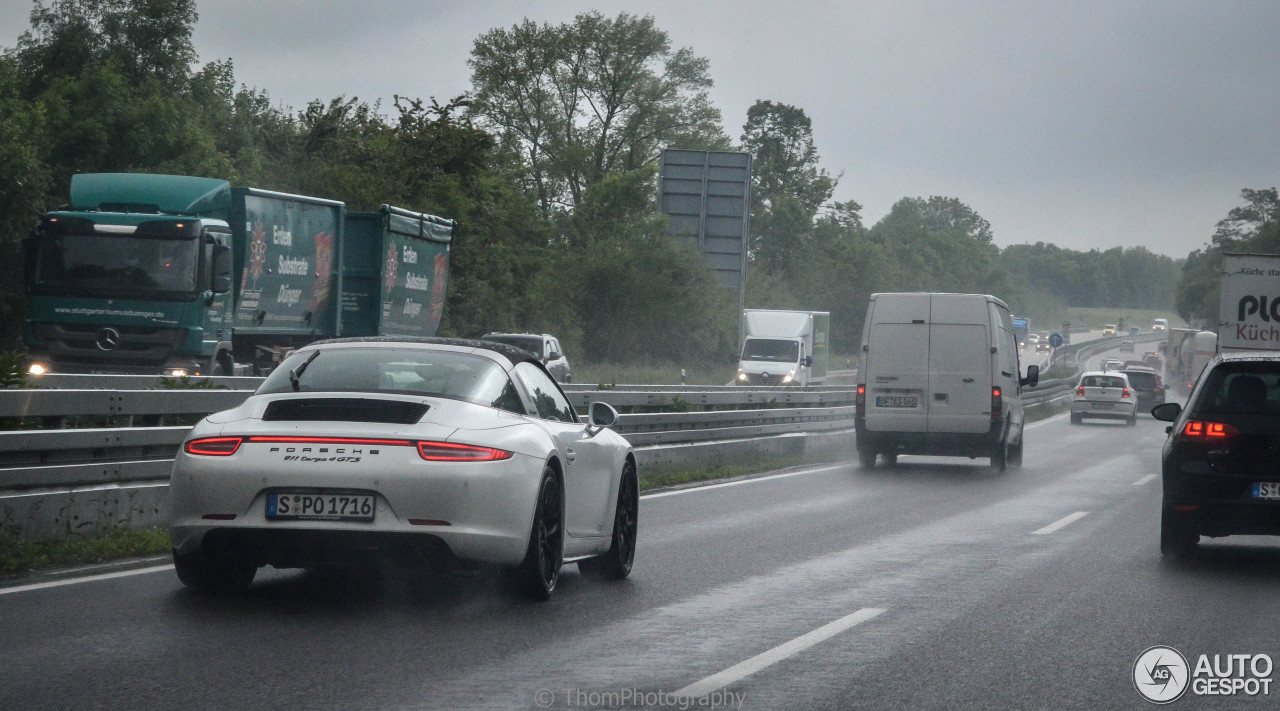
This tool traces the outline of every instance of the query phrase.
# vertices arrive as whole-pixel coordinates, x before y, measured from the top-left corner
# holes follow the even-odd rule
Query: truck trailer
[[[29,299],[24,335],[32,372],[84,372],[189,375],[265,374],[294,349],[318,339],[342,336],[435,335],[443,310],[454,221],[384,205],[374,213],[347,212],[343,202],[250,188],[234,188],[225,180],[184,176],[133,174],[81,174],[72,177],[69,206],[43,215],[26,243],[25,278]]]
[[[828,367],[829,351],[829,312],[746,309],[742,315],[742,331],[744,335],[736,383],[742,385],[815,385],[825,381]]]

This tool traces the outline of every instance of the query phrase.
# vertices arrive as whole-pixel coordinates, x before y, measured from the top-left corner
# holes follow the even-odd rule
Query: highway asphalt
[[[650,494],[641,501],[639,549],[633,575],[619,584],[586,579],[568,567],[553,601],[536,604],[506,590],[501,574],[489,568],[452,573],[263,571],[247,595],[206,598],[185,590],[167,565],[0,589],[0,709],[477,709],[732,708],[757,709],[1136,709],[1150,707],[1134,685],[1135,660],[1150,647],[1167,644],[1189,661],[1238,654],[1280,656],[1280,540],[1244,537],[1207,541],[1189,562],[1168,563],[1158,555],[1159,459],[1165,425],[1142,415],[1136,426],[1092,421],[1072,426],[1064,414],[1029,426],[1023,467],[997,475],[981,460],[903,457],[897,466],[863,470],[853,463],[788,470],[726,484]],[[1175,708],[1275,709],[1278,687],[1266,695],[1206,696],[1189,689]]]

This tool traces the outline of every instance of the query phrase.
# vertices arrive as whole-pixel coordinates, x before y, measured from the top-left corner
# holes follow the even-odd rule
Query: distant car
[[[1047,339],[1042,339],[1037,343],[1036,348],[1036,352],[1049,352],[1052,350],[1052,346]]]
[[[1168,319],[1158,318],[1154,319],[1152,329],[1154,331],[1166,331],[1168,327]]]
[[[1148,352],[1144,354],[1144,363],[1148,366],[1156,370],[1160,369],[1163,363],[1162,359],[1158,353],[1154,352]]]
[[[557,338],[548,334],[489,333],[482,336],[482,340],[508,344],[531,352],[539,358],[557,382],[572,383],[570,364]]]
[[[1137,407],[1140,412],[1149,412],[1153,406],[1164,403],[1166,399],[1166,388],[1155,370],[1141,364],[1137,365],[1131,365],[1135,361],[1127,361],[1122,371],[1128,379],[1132,390],[1136,393],[1137,401]]]
[[[1130,426],[1136,423],[1136,398],[1125,375],[1118,372],[1099,372],[1095,371],[1082,374],[1071,403],[1071,413],[1070,417],[1072,424],[1080,424],[1084,417],[1115,419],[1124,419]]]
[[[1122,361],[1114,359],[1104,359],[1102,365],[1102,371],[1119,371],[1124,367],[1124,363]]]
[[[448,565],[457,559],[511,567],[514,581],[538,600],[552,595],[564,560],[577,558],[581,571],[619,580],[630,572],[635,549],[638,484],[634,453],[627,440],[609,428],[618,414],[604,402],[593,403],[585,424],[540,362],[525,350],[477,340],[381,338],[324,340],[291,354],[238,408],[208,416],[192,429],[175,457],[170,483],[170,530],[176,574],[185,585],[207,592],[232,592],[249,587],[259,566],[310,568],[378,560]]]
[[[1041,336],[1037,333],[1029,333],[1026,338],[1026,342],[1029,344],[1036,345],[1041,341]]]
[[[1129,329],[1128,333],[1131,337],[1135,337],[1141,334],[1141,329],[1138,327],[1133,327]]]
[[[1118,349],[1122,352],[1127,352],[1132,353],[1135,349],[1134,342],[1130,340],[1122,340]]]
[[[1103,337],[1114,336],[1116,335],[1116,330],[1117,328],[1115,324],[1107,324],[1103,326],[1102,335]]]
[[[1050,337],[1050,333],[1047,331],[1043,331],[1039,333],[1040,341],[1044,342],[1048,341]]]
[[[1176,557],[1191,553],[1202,535],[1217,537],[1231,535],[1280,535],[1280,354],[1254,352],[1219,353],[1210,360],[1189,395],[1186,409],[1176,402],[1156,406],[1151,413],[1156,419],[1173,423],[1162,453],[1163,498],[1160,541],[1162,555]]]

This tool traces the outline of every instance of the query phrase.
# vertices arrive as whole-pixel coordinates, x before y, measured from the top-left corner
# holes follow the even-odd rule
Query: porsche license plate
[[[882,408],[915,408],[919,405],[917,396],[877,396],[876,401],[876,406]]]
[[[271,520],[300,520],[373,521],[376,504],[374,495],[313,493],[274,493],[268,495],[266,517]]]
[[[1252,489],[1252,497],[1256,499],[1275,500],[1280,500],[1280,482],[1258,482],[1253,484]]]

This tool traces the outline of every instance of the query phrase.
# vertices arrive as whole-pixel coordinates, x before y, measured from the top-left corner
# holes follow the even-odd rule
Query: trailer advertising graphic
[[[1224,254],[1221,282],[1219,320],[1219,350],[1280,350],[1280,255]]]

